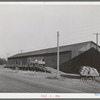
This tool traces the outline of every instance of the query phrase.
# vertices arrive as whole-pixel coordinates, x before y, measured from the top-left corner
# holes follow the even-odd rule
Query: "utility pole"
[[[59,78],[59,32],[57,32],[57,78]]]
[[[23,51],[24,50],[20,50],[22,54]]]
[[[98,51],[98,35],[100,35],[100,33],[94,33],[92,34],[96,35],[96,48]]]

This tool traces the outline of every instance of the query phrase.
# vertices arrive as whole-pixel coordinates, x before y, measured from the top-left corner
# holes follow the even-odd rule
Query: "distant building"
[[[84,65],[88,66],[95,67],[100,71],[100,67],[99,69],[100,63],[99,65],[100,59],[100,55],[99,50],[100,52],[100,46],[98,46],[98,50],[96,50],[96,44],[94,42],[90,41],[86,42],[85,42],[69,45],[61,46],[60,49],[60,70],[64,71],[65,72],[73,72],[77,73],[78,71],[79,66],[83,66]],[[55,48],[51,48],[40,50],[30,52],[22,53],[17,54],[8,58],[8,63],[11,65],[13,65],[17,63],[19,65],[27,65],[32,61],[36,59],[40,60],[41,59],[45,59],[46,63],[46,67],[47,66],[51,67],[56,68],[57,64],[57,47],[53,47]]]

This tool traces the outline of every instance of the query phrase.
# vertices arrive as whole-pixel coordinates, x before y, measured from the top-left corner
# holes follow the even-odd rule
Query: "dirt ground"
[[[52,73],[44,73],[40,72],[24,71],[20,71],[20,70],[18,71],[5,68],[1,67],[0,68],[0,75],[2,75],[2,73],[5,73],[6,76],[12,77],[16,79],[20,79],[21,80],[26,81],[26,80],[31,83],[33,82],[37,84],[37,83],[42,86],[48,88],[48,87],[59,91],[60,89],[60,92],[69,93],[100,93],[100,77],[98,77],[97,76],[96,81],[89,80],[85,81],[83,81],[81,80],[79,75],[75,74],[72,74],[60,72],[60,77],[58,80],[56,77],[56,70],[51,68],[47,67],[50,71],[51,70]]]

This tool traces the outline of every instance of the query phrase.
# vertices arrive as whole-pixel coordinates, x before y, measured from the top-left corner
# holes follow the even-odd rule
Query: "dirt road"
[[[66,89],[62,87],[60,87],[52,86],[44,82],[43,82],[41,78],[32,77],[32,75],[25,75],[25,73],[22,73],[11,70],[7,70],[7,69],[0,68],[0,93],[60,93],[64,92],[62,93],[71,92],[75,90],[70,89]],[[78,92],[78,91],[74,91],[76,92]]]
[[[24,71],[20,71],[16,72],[15,70],[12,70],[0,67],[0,93],[100,93],[100,83],[98,82],[94,82],[90,80],[89,80],[85,82],[81,81],[78,77],[78,76],[66,74],[61,77],[61,79],[57,80],[59,79],[53,79],[50,77],[54,74],[42,73],[40,73]]]

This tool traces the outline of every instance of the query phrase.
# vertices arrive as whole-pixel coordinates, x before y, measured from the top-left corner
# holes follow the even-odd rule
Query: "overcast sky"
[[[60,6],[56,5],[0,5],[0,51],[0,57],[3,57],[12,56],[13,54],[20,53],[20,50],[23,50],[23,52],[32,51],[46,48],[55,47],[57,38],[56,40],[57,31],[59,31],[60,35],[60,45],[65,45],[82,42],[89,41],[94,41],[95,43],[95,35],[93,35],[91,34],[96,32],[100,33],[100,6],[92,6],[94,5],[89,6],[83,5],[85,6],[69,5],[64,5]],[[100,44],[100,39],[99,41],[99,46]]]

